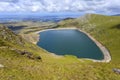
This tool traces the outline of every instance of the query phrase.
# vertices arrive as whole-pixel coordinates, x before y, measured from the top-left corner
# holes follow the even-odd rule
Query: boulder
[[[0,66],[0,68],[3,68],[4,67],[1,63]]]
[[[115,73],[120,74],[120,69],[114,68],[113,70]]]
[[[40,60],[43,59],[39,56],[37,56],[36,59]]]

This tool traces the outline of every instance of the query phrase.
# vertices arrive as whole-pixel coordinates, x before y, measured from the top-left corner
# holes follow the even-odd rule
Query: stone
[[[0,66],[0,68],[3,68],[4,67],[1,63]]]
[[[38,56],[35,58],[40,60],[43,59],[39,56]]]
[[[120,69],[114,68],[113,70],[115,73],[120,74]]]

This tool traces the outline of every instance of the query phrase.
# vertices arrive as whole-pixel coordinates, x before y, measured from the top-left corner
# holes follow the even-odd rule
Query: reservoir
[[[57,55],[71,55],[75,56],[79,58],[87,58],[92,59],[101,60],[105,57],[104,56],[102,52],[96,44],[85,34],[76,29],[63,29],[59,30],[49,30],[43,31],[39,33],[40,35],[40,39],[38,43],[36,44],[49,52],[54,53]]]

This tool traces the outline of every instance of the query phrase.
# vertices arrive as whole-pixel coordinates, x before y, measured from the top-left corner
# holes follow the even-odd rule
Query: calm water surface
[[[73,55],[78,57],[79,58],[87,58],[100,60],[103,59],[104,56],[103,55],[101,51],[91,39],[83,33],[77,30],[66,30],[62,29],[64,30],[51,30],[40,32],[40,39],[38,43],[36,44],[39,46],[45,49],[50,52],[54,53],[58,55]]]

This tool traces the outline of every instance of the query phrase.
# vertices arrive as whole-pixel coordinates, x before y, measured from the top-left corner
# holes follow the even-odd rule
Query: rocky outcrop
[[[35,59],[39,60],[43,59],[39,56],[38,56],[31,52],[29,52],[28,48],[31,49],[33,49],[30,47],[34,46],[34,45],[28,42],[20,36],[16,34],[9,29],[5,26],[0,26],[0,47],[1,51],[2,49],[15,51],[17,55],[18,54],[21,54],[19,55],[24,56],[30,59]],[[2,68],[2,65],[1,66]]]
[[[27,58],[32,59],[42,60],[43,59],[39,56],[32,55],[34,54],[25,50],[24,51],[16,49],[11,49],[14,50],[16,52],[21,55],[25,55]]]
[[[9,41],[11,43],[20,45],[24,45],[24,43],[23,39],[19,36],[13,33],[11,30],[4,26],[0,26],[0,39],[1,39],[5,41]]]

